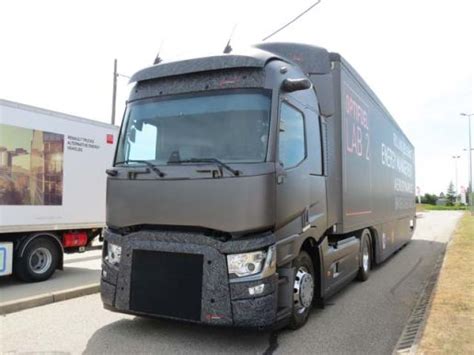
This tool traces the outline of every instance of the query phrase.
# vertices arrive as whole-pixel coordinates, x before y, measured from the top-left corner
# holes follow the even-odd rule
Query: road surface
[[[278,354],[302,354],[306,353],[333,354],[391,354],[424,282],[429,277],[438,256],[443,250],[461,214],[457,212],[432,212],[421,215],[414,239],[405,248],[374,270],[368,282],[360,283],[355,281],[345,289],[331,299],[325,310],[315,309],[305,327],[297,331],[282,331],[275,333],[205,327],[161,320],[144,319],[103,310],[99,295],[92,295],[9,314],[0,318],[0,352],[55,352],[101,354],[106,353],[178,353],[183,354],[206,353],[237,353],[262,354],[269,351]]]
[[[53,292],[64,291],[69,289],[100,282],[101,256],[101,250],[88,250],[83,253],[65,254],[64,259],[64,269],[56,271],[48,281],[37,283],[25,283],[20,281],[13,276],[9,276],[0,278],[0,304],[30,297],[38,296]]]

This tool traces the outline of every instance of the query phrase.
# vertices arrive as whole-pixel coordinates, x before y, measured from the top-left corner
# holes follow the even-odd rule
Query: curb
[[[8,302],[0,303],[0,315],[5,315],[11,313],[52,303],[88,295],[99,292],[100,288],[100,283],[96,283],[74,288],[39,295]]]
[[[457,229],[460,222],[460,218],[456,224],[443,251],[441,252],[436,261],[432,272],[421,288],[421,291],[402,332],[392,353],[392,355],[415,355],[422,338],[433,300],[438,283],[439,277],[444,266],[446,256],[447,256],[449,246]]]
[[[444,264],[444,260],[447,250],[447,246],[444,251],[439,255],[433,270],[428,279],[424,284],[413,309],[407,321],[393,353],[395,355],[400,355],[404,354],[408,355],[412,355],[416,354],[417,349],[422,337],[427,318],[428,318],[434,296],[434,292],[436,288],[441,270]]]

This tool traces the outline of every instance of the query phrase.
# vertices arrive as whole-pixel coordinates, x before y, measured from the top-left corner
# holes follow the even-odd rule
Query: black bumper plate
[[[165,316],[189,320],[201,321],[202,279],[203,271],[203,256],[198,254],[175,253],[143,250],[133,250],[130,296],[130,310],[155,315]]]

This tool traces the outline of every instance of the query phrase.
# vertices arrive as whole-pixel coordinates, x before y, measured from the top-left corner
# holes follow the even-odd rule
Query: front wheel
[[[27,246],[22,257],[16,260],[14,270],[17,277],[23,281],[30,282],[37,282],[47,280],[54,272],[57,266],[59,259],[59,252],[57,247],[54,242],[44,237],[40,237],[31,241]]]
[[[292,329],[297,329],[303,326],[306,322],[309,316],[312,306],[314,295],[315,284],[314,267],[311,258],[307,252],[302,251],[296,259],[294,263],[295,272],[293,294],[293,309],[289,326]]]
[[[358,280],[362,281],[366,281],[369,277],[370,270],[372,261],[371,252],[370,233],[367,229],[362,232],[360,240],[361,240],[360,261],[359,271],[358,276]]]

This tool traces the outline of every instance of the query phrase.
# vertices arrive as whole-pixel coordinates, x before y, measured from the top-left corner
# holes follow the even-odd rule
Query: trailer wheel
[[[295,260],[294,264],[295,272],[293,295],[293,308],[289,326],[292,329],[297,329],[303,326],[306,322],[309,316],[312,307],[315,287],[314,282],[315,278],[314,273],[314,269],[311,257],[305,251],[301,251],[299,255]]]
[[[360,263],[359,272],[357,278],[361,281],[366,281],[369,277],[372,260],[371,254],[370,231],[366,229],[362,232],[361,237]]]
[[[30,242],[27,246],[22,257],[18,257],[14,266],[14,271],[17,277],[23,281],[28,282],[37,282],[46,280],[54,273],[59,261],[59,252],[57,247],[54,242],[46,238],[42,237],[43,238],[37,238]]]

